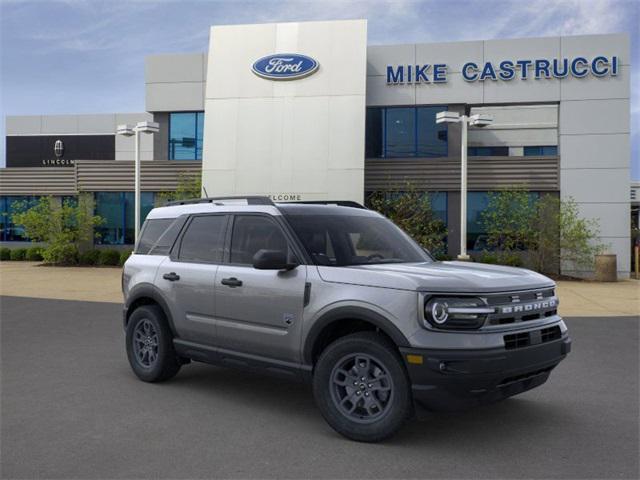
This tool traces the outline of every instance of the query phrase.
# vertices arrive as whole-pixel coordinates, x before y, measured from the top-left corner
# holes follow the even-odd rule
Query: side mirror
[[[261,270],[290,270],[297,267],[298,263],[289,263],[287,257],[287,253],[282,250],[275,250],[261,249],[253,256],[253,268]]]

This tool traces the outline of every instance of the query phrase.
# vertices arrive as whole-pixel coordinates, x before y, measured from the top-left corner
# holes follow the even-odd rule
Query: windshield
[[[332,266],[349,266],[388,263],[407,263],[424,262],[432,260],[426,252],[390,221],[382,217],[373,216],[329,215],[287,215],[288,220],[308,253],[317,265]]]

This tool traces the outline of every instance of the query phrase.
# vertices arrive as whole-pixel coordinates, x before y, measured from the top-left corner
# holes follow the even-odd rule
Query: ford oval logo
[[[318,62],[312,58],[304,55],[283,53],[266,56],[259,59],[252,65],[252,71],[260,77],[273,80],[292,80],[306,77],[316,72],[319,66]]]

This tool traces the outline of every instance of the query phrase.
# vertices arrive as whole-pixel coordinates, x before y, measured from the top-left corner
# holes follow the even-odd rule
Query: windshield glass
[[[410,263],[432,261],[427,253],[392,222],[382,217],[373,216],[329,215],[287,215],[288,220],[310,256],[317,265],[332,266],[346,266],[389,263]]]

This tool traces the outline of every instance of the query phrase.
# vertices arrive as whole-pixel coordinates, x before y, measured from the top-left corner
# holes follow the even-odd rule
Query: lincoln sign
[[[614,76],[618,74],[620,66],[620,60],[618,56],[596,56],[590,59],[584,57],[562,58],[564,59],[505,60],[498,62],[486,62],[482,64],[474,62],[467,62],[463,64],[461,71],[463,79],[468,82],[485,81],[508,81],[516,79],[524,80],[531,79],[546,79],[571,77],[582,78],[589,76],[601,77]],[[448,65],[441,63],[436,64],[398,65],[388,65],[386,69],[386,82],[393,85],[400,84],[443,83],[447,82]]]

